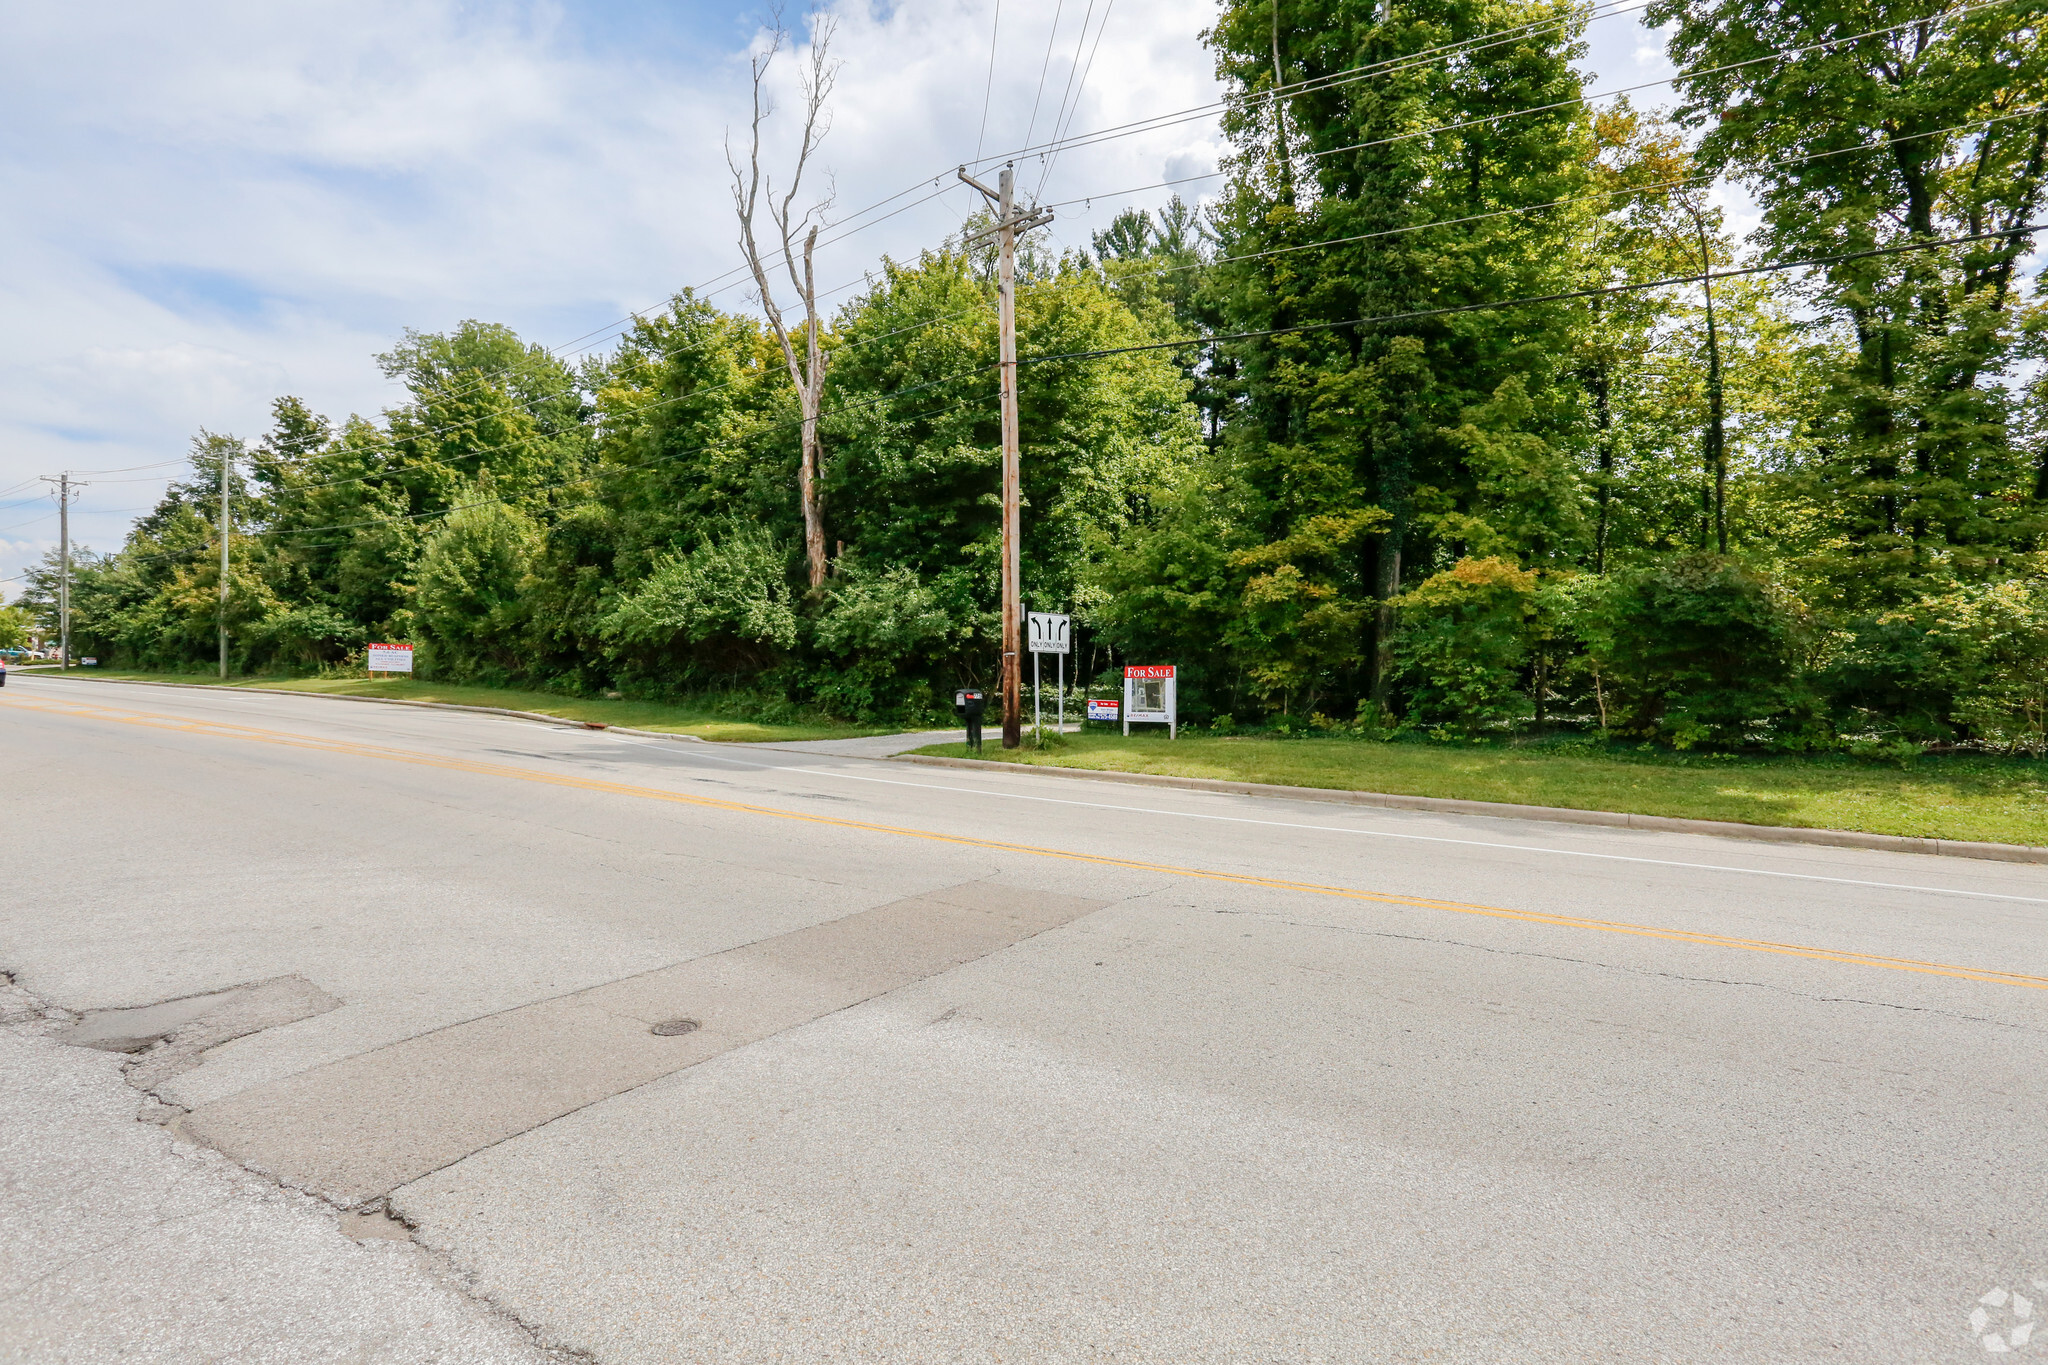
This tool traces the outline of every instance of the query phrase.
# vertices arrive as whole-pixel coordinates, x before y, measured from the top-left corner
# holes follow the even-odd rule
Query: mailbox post
[[[982,746],[982,720],[987,704],[986,693],[979,689],[956,689],[954,708],[956,715],[964,720],[966,729],[966,743],[978,753]]]

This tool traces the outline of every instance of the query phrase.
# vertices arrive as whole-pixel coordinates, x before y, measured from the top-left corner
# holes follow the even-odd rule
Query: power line
[[[1467,54],[1521,40],[1543,30],[1565,26],[1580,21],[1577,13],[1568,14],[1466,39],[1257,92],[1235,94],[1224,99],[1081,134],[1058,142],[1057,149],[1085,146],[1168,127],[1226,110],[1236,105],[1253,104],[1426,65],[1432,59]],[[1589,22],[1640,12],[1648,6],[1635,0],[1601,0],[1611,8],[1596,5],[1585,21]],[[972,166],[1027,157],[1055,150],[1055,143],[1045,143],[981,157]]]
[[[1437,220],[1343,238],[1271,249],[1267,251],[1218,258],[1214,260],[1127,274],[1124,279],[1170,274],[1214,264],[1232,263],[1401,235],[1435,226],[1455,226],[1488,219],[1522,214],[1614,197],[1652,193],[1711,180],[1710,174],[1640,187],[1631,187],[1590,195],[1566,197],[1540,204],[1514,207],[1449,220]],[[1881,149],[1893,143],[1934,136],[2028,116],[2038,110],[2030,108],[2005,115],[1893,140],[1778,160],[1768,166],[1780,166]],[[469,458],[485,458],[490,452],[479,451],[455,459],[415,461],[396,471],[388,470],[347,478],[318,481],[287,490],[294,492],[359,483],[389,481],[410,470],[434,467],[451,467]],[[835,354],[878,342],[894,336],[981,311],[977,308],[942,315],[871,337],[843,348]],[[407,434],[413,439],[449,433],[503,414],[486,414],[479,417]],[[730,387],[739,380],[696,390],[676,401],[702,397]],[[828,296],[852,287],[862,281],[852,281],[827,292]],[[344,458],[354,452],[338,452],[334,454],[312,457],[316,459]],[[538,403],[555,400],[537,399],[520,406],[529,411]],[[657,351],[654,355],[666,359],[677,352]],[[639,366],[650,364],[655,357],[648,357],[634,362]],[[522,443],[532,445],[532,438],[527,438]]]
[[[1740,69],[1885,35],[1918,26],[1928,20],[1915,20],[1845,36],[1823,40],[1797,47],[1779,50],[1741,61],[1698,70],[1677,72],[1668,77],[1597,94],[1439,127],[1427,132],[1445,132],[1486,125],[1512,118],[1556,110],[1634,92]],[[1316,158],[1385,145],[1424,134],[1410,133],[1327,150],[1310,154]],[[1986,0],[1933,17],[1946,18],[2010,4],[2013,0]]]
[[[1596,101],[1761,63],[1800,55],[1825,47],[1854,42],[1912,27],[1912,22],[1827,40],[1802,47],[1782,50],[1718,67],[1676,73],[1671,76],[1631,86],[1537,106],[1529,106],[1481,118],[1411,130],[1381,138],[1305,154],[1311,160],[1502,122],[1514,118],[1588,104]],[[1109,198],[1184,185],[1229,175],[1231,170],[1224,168],[1211,172],[1170,179],[1128,189],[1105,191],[1047,205],[1054,208],[1089,202],[1096,198]],[[1987,0],[1983,3],[1948,12],[1954,15],[2006,5],[2013,0]]]
[[[1107,0],[1104,18],[1097,27],[1095,43],[1090,47],[1086,65],[1081,69],[1079,81],[1074,90],[1072,108],[1064,110],[1064,120],[1056,119],[1054,130],[1056,139],[1064,138],[1079,110],[1096,55],[1114,8],[1115,0]],[[1055,149],[1045,164],[1038,187],[1034,193],[1034,200],[1041,196],[1060,154],[1059,149]],[[1086,16],[1081,39],[1086,40]],[[1079,61],[1079,44],[1077,43],[1076,60]],[[1093,0],[1089,9],[1092,14]]]
[[[1052,127],[1054,139],[1058,139],[1068,108],[1068,101],[1073,91],[1075,78],[1080,69],[1083,49],[1086,43],[1095,0],[1089,0],[1076,44],[1074,56],[1071,60]],[[1051,165],[1050,160],[1042,159],[1042,170],[1040,183],[1033,195],[1034,202],[1042,190]],[[1048,59],[1050,55],[1051,43],[1049,39]]]
[[[1716,181],[1718,174],[1704,171],[1698,175],[1582,195],[1567,196],[1537,204],[1516,206],[1448,219],[1435,219],[1361,234],[1194,261],[1185,264],[1125,272],[1115,277],[1115,281],[1147,278],[1404,235],[1434,227],[1450,227],[1621,197],[1654,194]],[[1892,145],[2028,118],[2047,110],[2048,105],[2034,105],[2002,115],[1872,143],[1783,158],[1757,165],[1753,170],[1762,171],[1865,152],[1879,152]]]
[[[1419,130],[1311,153],[1310,160],[1382,146],[1420,137],[1494,124],[1508,119],[1558,110],[1687,80],[1717,74],[1902,31],[1927,21],[1916,20],[1768,53],[1750,59],[1701,70],[1676,72],[1672,76],[1617,89],[1538,106],[1530,106],[1486,117]],[[2012,0],[1989,0],[1934,16],[1943,18],[2006,5]],[[1167,184],[1175,184],[1227,174],[1220,170],[1204,176],[1187,177]]]
[[[984,101],[977,141],[976,156],[978,161],[984,143],[993,83],[993,73],[996,60],[1000,21],[1000,0],[995,0],[994,17],[992,24],[989,66],[985,84]]]
[[[1160,342],[1021,357],[1020,366],[1082,360],[1393,323],[1547,303],[1562,302],[1828,265],[1985,241],[2008,240],[2048,229],[2048,223],[2034,223],[2001,230],[1747,267],[1674,275],[1644,281],[1278,328],[1188,337]],[[521,498],[643,471],[692,454],[729,447],[799,423],[797,418],[756,428],[742,435],[711,442],[634,465],[604,470],[520,492]],[[245,533],[245,538],[265,538],[410,523],[437,518],[474,507],[501,505],[515,500],[511,495],[421,513],[318,526]],[[915,385],[844,403],[823,414],[829,416],[893,401],[912,394],[986,373],[996,366],[986,363]],[[191,551],[148,556],[122,556],[140,562],[211,552],[210,544]],[[971,394],[911,419],[933,416],[979,400]],[[668,398],[627,412],[628,416],[682,400]]]
[[[307,527],[285,528],[243,533],[246,540],[312,534],[323,531],[359,529],[372,526],[407,524],[437,518],[475,507],[499,505],[533,495],[586,484],[605,478],[636,473],[695,454],[735,446],[768,433],[800,425],[801,417],[756,427],[742,434],[675,452],[639,464],[602,469],[570,479],[521,491],[516,495],[474,501],[429,512]],[[849,401],[820,414],[824,417],[887,402],[996,369],[991,362],[866,399]],[[140,556],[124,554],[120,557],[138,563],[190,557],[198,553],[211,553],[214,547],[210,544],[192,550]],[[618,415],[628,416],[684,401],[681,397],[657,401]],[[972,395],[916,416],[929,417],[978,400]],[[575,507],[597,499],[566,505]]]
[[[1035,121],[1043,93],[1046,76],[1057,35],[1057,28],[1063,9],[1064,0],[1056,0],[1056,8],[1048,38],[1046,53],[1042,66],[1039,84],[1025,138],[1027,144],[1035,125]]]
[[[549,359],[559,362],[581,350],[588,350],[607,338],[612,329],[645,320],[645,315],[654,312],[661,305],[650,305],[649,307],[598,329],[558,348],[539,347]],[[881,218],[820,241],[819,246],[831,245],[897,215],[944,196],[952,187],[948,186],[911,203],[902,206]],[[743,265],[714,277],[703,286],[678,291],[700,300],[708,300],[732,288],[740,287],[748,282],[746,278],[734,279],[716,289],[709,289],[708,285],[745,270]],[[481,376],[464,389],[453,391],[433,390],[434,395],[451,402],[482,392],[492,380]],[[523,367],[508,367],[505,374],[533,373],[530,363]],[[770,263],[780,260],[783,254],[779,249],[765,254],[763,260]],[[855,281],[826,292],[827,297],[860,282]],[[308,459],[341,458],[342,456],[314,455]],[[534,404],[555,400],[537,399],[526,405],[529,411]],[[591,338],[599,338],[588,346],[576,345]],[[838,221],[846,222],[860,215],[856,214]],[[905,190],[889,198],[893,199],[911,191]],[[886,204],[890,200],[879,201]]]
[[[1358,78],[1392,69],[1402,69],[1417,64],[1427,57],[1473,50],[1517,40],[1530,34],[1572,22],[1572,15],[1537,21],[1493,34],[1482,35],[1414,53],[1293,84],[1274,91],[1265,92],[1265,98],[1294,93],[1344,78]],[[1228,107],[1230,101],[1221,101],[1110,129],[1093,131],[1076,140],[1063,139],[1057,143],[1049,143],[1043,148],[1028,146],[1007,155],[1022,156],[1037,151],[1056,151],[1070,145],[1087,145],[1116,136],[1125,136],[1154,127],[1171,126],[1171,123]],[[617,329],[631,324],[662,305],[653,304],[553,348],[541,348],[554,360],[588,349]],[[744,277],[719,285],[730,276],[743,276],[746,266],[740,265],[727,270],[689,291],[700,297],[709,298],[746,282]],[[928,181],[922,180],[833,222],[830,226],[836,227],[849,224],[913,192]],[[911,204],[904,205],[879,218],[823,240],[821,246],[834,244],[877,224],[941,196],[942,192],[925,196]],[[1588,21],[1635,12],[1644,7],[1635,0],[1602,0],[1602,4],[1615,6],[1604,10],[1597,3]],[[455,394],[443,394],[450,401],[482,390],[482,382]],[[990,81],[992,86],[995,35],[992,31]],[[981,156],[978,145],[976,160],[972,163],[977,165],[988,159]],[[985,94],[983,129],[985,135],[987,98]],[[1213,176],[1189,177],[1188,180],[1205,179]],[[1160,187],[1186,181],[1164,182]],[[1048,61],[1053,40],[1049,36]],[[1039,95],[1042,99],[1043,70]],[[1102,29],[1098,29],[1097,41],[1098,47]],[[770,257],[779,257],[781,253],[775,251]],[[1052,35],[1056,36],[1057,17]],[[1108,194],[1138,191],[1113,191]],[[1032,116],[1035,123],[1036,105]],[[311,458],[330,458],[322,455]]]
[[[1608,92],[1599,95],[1583,97],[1578,100],[1562,102],[1544,106],[1538,106],[1494,116],[1484,120],[1474,120],[1433,129],[1421,130],[1402,135],[1402,137],[1424,136],[1434,132],[1450,131],[1480,123],[1496,122],[1506,118],[1514,117],[1529,113],[1542,112],[1572,104],[1584,103],[1592,100],[1604,98],[1653,85],[1667,84],[1674,80],[1712,74],[1724,70],[1732,69],[1816,49],[1860,40],[1873,36],[1877,36],[1911,26],[1910,24],[1900,24],[1884,29],[1872,30],[1868,32],[1839,38],[1826,40],[1799,48],[1771,54],[1739,63],[1733,63],[1723,67],[1713,68],[1704,71],[1680,74],[1664,81],[1652,82],[1639,86],[1629,87],[1625,90]],[[1339,75],[1349,78],[1360,78],[1359,73],[1369,74],[1375,71],[1383,71],[1389,69],[1403,69],[1402,64],[1413,65],[1417,57],[1423,54],[1409,54],[1403,58],[1356,68],[1349,72],[1331,76],[1319,77],[1311,81],[1298,82],[1293,85],[1271,93],[1276,94],[1311,88],[1324,88],[1336,83]],[[1481,38],[1469,40],[1459,44],[1447,44],[1437,49],[1430,49],[1431,54],[1461,49],[1482,49],[1486,46],[1496,45],[1502,42],[1511,41],[1547,27],[1554,27],[1561,19],[1547,22],[1522,26],[1519,30],[1509,30],[1506,35],[1487,35]],[[500,414],[486,414],[485,416],[438,428],[431,428],[413,435],[424,436],[442,434],[461,427],[475,424],[491,416],[495,416]],[[358,478],[325,481],[307,486],[318,487],[355,482],[365,482],[390,476],[381,474],[362,476]],[[1966,13],[1972,10],[1990,8],[2000,4],[2009,3],[2009,0],[1988,0],[1988,3],[1971,6],[1950,13],[1955,14]],[[1349,239],[1340,239],[1336,242],[1309,244],[1296,248],[1282,248],[1275,251],[1284,250],[1311,249],[1320,246],[1336,245],[1345,240],[1362,240],[1363,236],[1386,235],[1392,234],[1366,234],[1359,238]],[[1186,177],[1177,181],[1163,182],[1155,186],[1140,187],[1140,189],[1151,188],[1161,188],[1171,184],[1186,183],[1193,180],[1212,178],[1222,171],[1205,176]],[[890,217],[938,197],[938,193],[926,196],[912,204],[904,205],[885,217]],[[1380,145],[1376,143],[1364,143],[1354,147],[1333,149],[1312,155],[1317,156],[1325,156],[1348,150],[1357,150],[1365,146]],[[317,460],[345,458],[352,452],[336,452],[310,457]],[[1501,214],[1526,212],[1546,206],[1532,206],[1525,208],[1502,210],[1495,214],[1477,216],[1497,216]],[[454,461],[424,461],[415,463],[407,468],[416,468],[428,465],[450,465]],[[471,393],[479,391],[490,382],[489,378],[481,378],[467,391]],[[1049,65],[1050,52],[1057,33],[1057,14],[1056,14],[1052,36],[1049,37],[1047,63]],[[1117,194],[1139,192],[1137,189],[1128,191],[1107,191],[1100,195],[1090,195],[1090,200],[1094,197],[1110,197]],[[1617,8],[1593,17],[1609,17],[1614,14],[1633,12],[1633,10]],[[1063,139],[1056,139],[1054,143],[1046,144],[1054,149],[1054,155],[1068,143]],[[1157,119],[1126,126],[1130,128],[1139,128],[1159,125]],[[543,398],[533,400],[523,406],[529,411],[539,403],[556,400]],[[827,241],[838,241],[862,229],[854,228]],[[181,460],[165,462],[161,465],[130,467],[138,469],[166,466],[185,462]],[[920,327],[931,325],[940,319],[929,319],[913,326]],[[1088,21],[1085,16],[1080,41],[1085,41]],[[864,209],[841,222],[847,222],[872,210]],[[650,362],[648,358],[635,361],[636,365],[644,365]],[[461,395],[452,395],[443,391],[440,396],[450,399]],[[1427,223],[1393,231],[1410,231]],[[550,357],[560,360],[560,352],[549,352]],[[714,390],[700,390],[690,396],[697,396]],[[585,338],[595,336],[608,329],[600,329],[600,333],[587,333]],[[635,321],[640,315],[634,314],[624,321]],[[1097,34],[1097,43],[1098,49],[1102,31],[1099,27]],[[897,195],[891,196],[892,200],[909,191],[900,191]],[[871,208],[886,204],[890,200],[883,200]],[[1041,97],[1045,68],[1042,66]],[[1106,27],[1108,15],[1106,11],[1103,28]],[[841,289],[853,287],[851,283],[841,287]],[[736,286],[741,281],[736,281],[727,288]],[[1252,259],[1248,256],[1237,258],[1224,259]],[[1036,107],[1034,107],[1033,121],[1035,124]],[[1071,83],[1074,74],[1070,71],[1069,78]],[[1056,115],[1056,132],[1058,127],[1059,119]],[[149,482],[153,480],[134,480],[138,482]],[[1386,141],[1400,140],[1397,138],[1381,140]],[[1074,145],[1086,145],[1083,141]],[[862,226],[874,226],[871,222]],[[881,340],[881,336],[869,340]],[[1063,95],[1063,109],[1066,102]],[[1046,172],[1050,173],[1050,163]],[[1275,253],[1255,253],[1261,255]],[[1088,137],[1095,137],[1099,135],[1092,134]],[[1041,177],[1041,186],[1045,178]],[[106,472],[124,472],[118,470]],[[728,274],[737,273],[729,270]],[[1092,57],[1091,53],[1090,63],[1092,67]],[[1092,0],[1090,11],[1092,15]],[[1082,202],[1076,200],[1067,202]],[[714,292],[723,292],[723,289]],[[900,330],[913,330],[908,328]]]
[[[1835,264],[1984,241],[2009,240],[2048,229],[2048,224],[2034,223],[2003,230],[1749,267],[1668,276],[1654,280],[1279,328],[1182,338],[1163,342],[1023,357],[1019,365],[1072,361],[1399,322],[1546,303],[1561,302]],[[597,471],[552,485],[522,491],[523,497],[641,472],[689,455],[733,445],[800,422],[800,418],[756,428],[740,436],[712,442],[635,465]],[[513,500],[511,496],[470,502],[432,512],[319,526],[246,533],[245,538],[265,538],[410,523],[434,519],[479,506],[501,505]],[[913,386],[838,405],[826,416],[897,400],[910,394],[983,374],[995,366],[980,365]],[[138,563],[190,557],[213,549],[209,545],[186,551],[143,556],[117,552],[119,560]],[[973,394],[908,418],[921,421],[979,400]],[[629,415],[674,403],[681,398],[662,400],[619,415]],[[600,500],[602,495],[554,508],[558,511]]]
[[[1479,35],[1473,38],[1424,50],[1418,53],[1405,54],[1401,57],[1353,68],[1348,71],[1293,84],[1276,93],[1296,92],[1330,82],[1341,77],[1356,77],[1402,69],[1419,64],[1428,57],[1488,47],[1511,41],[1517,41],[1532,33],[1555,27],[1568,21],[1563,17],[1539,21],[1495,34]],[[579,343],[609,335],[612,329],[639,320],[643,313],[636,312],[625,318],[589,333],[564,346],[547,350],[548,357],[558,361],[579,349]],[[832,245],[881,222],[942,196],[944,190],[925,196],[909,204],[903,205],[880,218],[824,239],[818,245],[825,246]],[[1133,131],[1141,131],[1155,124],[1158,120],[1142,120],[1135,124],[1124,126],[1124,131],[1114,129],[1088,134],[1071,145],[1091,145],[1093,141],[1107,140],[1108,135],[1124,136]],[[708,287],[728,275],[739,275],[745,267],[735,267],[720,276],[715,277],[693,292],[696,297],[708,299],[730,288],[738,287],[746,282],[744,278],[734,279],[714,290]],[[840,219],[838,223],[849,223],[913,190],[914,186]],[[480,378],[467,389],[453,393],[442,392],[441,396],[449,402],[482,391],[489,381]],[[1612,17],[1617,14],[1632,13],[1636,10],[1623,6],[1633,3],[1633,0],[1608,0],[1618,6],[1593,16],[1597,18]],[[1196,109],[1162,117],[1170,120],[1182,119],[1190,115],[1227,107],[1227,101],[1210,105],[1200,106]],[[1053,30],[1049,35],[1046,62],[1048,66],[1053,45],[1056,39],[1058,15],[1057,6]],[[1068,144],[1063,141],[1045,144],[1056,160],[1058,152]],[[1103,24],[1097,31],[1097,49],[1108,20],[1107,10]],[[1098,197],[1109,197],[1114,194],[1140,192],[1137,190],[1125,191],[1110,191]],[[1042,101],[1045,67],[1042,68],[1039,97]],[[1080,41],[1085,41],[1087,22],[1085,16]],[[1213,178],[1218,172],[1208,176],[1187,177],[1187,180]],[[1025,154],[1035,149],[1028,146],[1016,155]],[[991,82],[994,52],[992,35]],[[1032,119],[1035,124],[1037,106],[1035,102]],[[1048,160],[1045,174],[1049,176],[1051,164]],[[343,456],[315,456],[314,458],[339,458]],[[1089,65],[1092,70],[1093,53],[1091,52]],[[1042,189],[1046,177],[1042,175],[1040,184]],[[1164,184],[1186,183],[1184,180]],[[977,164],[983,159],[977,153]],[[1140,187],[1142,188],[1157,188],[1162,186]],[[549,400],[533,400],[537,403]],[[2007,0],[1996,0],[2001,4]],[[1074,107],[1078,112],[1078,101]],[[1169,126],[1164,123],[1157,126]],[[1027,144],[1029,139],[1027,130]]]
[[[1554,18],[1532,22],[1512,28],[1459,41],[1307,80],[1255,95],[1253,99],[1275,98],[1282,95],[1299,93],[1326,85],[1409,68],[1423,63],[1430,58],[1481,50],[1522,39],[1534,33],[1576,22],[1576,15],[1562,15]],[[1030,145],[991,157],[977,156],[972,165],[980,165],[992,160],[1008,159],[1061,150],[1069,146],[1084,146],[1173,124],[1229,107],[1231,103],[1243,101],[1233,98],[1084,134],[1078,139],[1063,139],[1056,144]],[[559,357],[588,347],[581,344],[606,337],[615,329],[628,325],[661,305],[655,304],[549,350],[549,355]],[[697,296],[709,298],[744,283],[745,265],[727,270],[696,287]],[[1637,12],[1646,7],[1637,0],[1600,0],[1585,21],[1589,22]],[[828,226],[837,227],[849,224],[913,192],[928,181],[922,179],[909,186],[833,222]],[[940,197],[942,193],[935,193],[891,211],[882,217],[823,240],[819,245],[831,245],[880,222]],[[720,285],[729,276],[743,276]],[[1164,182],[1160,187],[1187,181]],[[779,258],[781,252],[773,252],[770,258]],[[1187,177],[1191,180],[1214,177]],[[1051,42],[1049,37],[1048,60]]]
[[[156,469],[186,463],[190,456],[172,460],[139,466],[119,468],[111,470],[93,471],[68,470],[71,474],[95,477],[106,474],[135,472],[139,470]]]
[[[1994,231],[1770,264],[1663,277],[1659,279],[1515,298],[1284,327],[1192,337],[1121,347],[1023,357],[1020,365],[1093,358],[1394,323],[1553,302],[1563,302],[1672,286],[1801,269],[1983,241],[2014,239],[2048,229],[2048,223],[2034,223]]]

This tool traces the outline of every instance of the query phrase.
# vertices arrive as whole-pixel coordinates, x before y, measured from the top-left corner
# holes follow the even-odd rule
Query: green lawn
[[[2048,761],[1977,756],[1922,756],[1902,769],[1844,757],[1749,757],[1642,752],[1622,747],[1561,752],[1551,748],[1244,737],[1087,734],[1069,736],[1061,749],[1004,751],[991,741],[981,757],[1015,762],[1719,820],[2048,846]],[[918,753],[964,757],[963,743],[918,749]]]
[[[402,678],[297,678],[260,676],[231,678],[228,685],[258,689],[443,702],[535,712],[565,719],[692,735],[715,740],[749,742],[845,738],[892,732],[893,727],[864,728],[824,721],[765,723],[738,719],[703,708],[647,702],[570,698],[546,692],[423,682]],[[213,675],[77,669],[70,676],[157,682],[217,683]]]

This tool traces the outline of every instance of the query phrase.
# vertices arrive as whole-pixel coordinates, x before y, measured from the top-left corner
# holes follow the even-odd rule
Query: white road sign
[[[366,670],[372,672],[400,672],[411,673],[413,669],[413,645],[407,644],[370,643],[366,647]]]
[[[1071,632],[1070,617],[1065,614],[1031,612],[1027,614],[1028,641],[1027,650],[1033,653],[1069,654],[1071,650]]]

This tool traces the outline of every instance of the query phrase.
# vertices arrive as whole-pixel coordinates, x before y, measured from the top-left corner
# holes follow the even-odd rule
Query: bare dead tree
[[[762,126],[769,113],[763,89],[765,75],[789,37],[778,12],[769,46],[752,59],[752,111],[749,152],[744,169],[726,142],[742,249],[753,277],[764,314],[782,350],[799,399],[802,429],[799,486],[810,588],[820,590],[827,574],[826,537],[820,475],[819,413],[826,371],[813,269],[813,256],[829,195],[797,213],[794,208],[808,164],[829,129],[830,118],[825,106],[838,69],[828,55],[837,24],[827,15],[814,15],[810,27],[810,50],[800,81],[805,106],[802,136],[789,184],[781,194],[762,173]],[[780,258],[803,310],[802,355],[774,295],[769,276],[775,255],[763,256],[756,233],[757,213],[764,203],[780,242]]]

